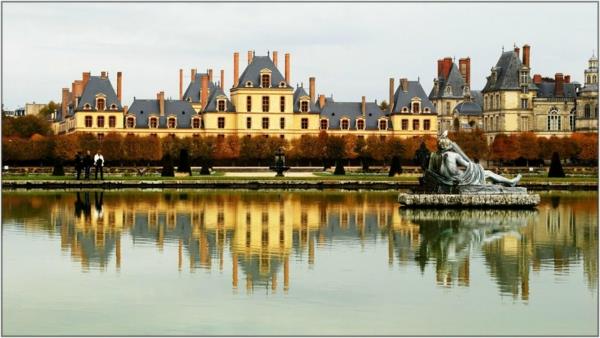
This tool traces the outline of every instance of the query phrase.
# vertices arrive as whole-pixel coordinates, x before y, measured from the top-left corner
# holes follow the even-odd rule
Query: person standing
[[[95,178],[97,181],[98,177],[98,172],[100,172],[100,177],[102,181],[103,179],[103,170],[104,160],[103,156],[100,151],[101,150],[98,150],[94,157],[95,171]]]
[[[76,179],[79,180],[80,180],[81,173],[83,164],[83,160],[81,154],[81,152],[77,152],[76,156],[75,157],[75,161]]]
[[[91,156],[91,153],[88,149],[86,155],[84,158],[83,162],[85,173],[85,179],[88,180],[90,179],[90,173],[91,167],[93,164],[93,160]]]

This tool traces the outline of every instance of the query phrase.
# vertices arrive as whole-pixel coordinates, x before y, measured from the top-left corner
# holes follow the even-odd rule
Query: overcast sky
[[[369,101],[387,99],[389,77],[419,79],[428,93],[436,73],[436,60],[444,56],[471,57],[472,89],[481,89],[492,66],[497,62],[503,47],[507,50],[530,43],[532,72],[552,76],[557,72],[571,75],[574,81],[583,82],[583,72],[598,42],[597,4],[593,3],[488,3],[453,3],[333,4],[329,3],[293,4],[213,4],[207,3],[173,4],[159,3],[131,4],[3,3],[2,87],[4,108],[13,109],[29,102],[61,101],[61,88],[67,87],[86,70],[96,75],[106,69],[116,87],[116,71],[123,71],[123,104],[130,105],[134,98],[155,98],[158,91],[164,90],[167,97],[178,97],[178,69],[184,68],[184,90],[189,80],[190,68],[207,69],[225,70],[225,88],[232,86],[233,52],[240,51],[240,74],[246,64],[246,52],[252,48],[258,56],[277,49],[280,53],[279,64],[283,70],[283,53],[291,52],[291,78],[293,85],[302,82],[308,87],[308,76],[316,76],[316,93],[333,94],[337,101],[359,101],[364,94]]]

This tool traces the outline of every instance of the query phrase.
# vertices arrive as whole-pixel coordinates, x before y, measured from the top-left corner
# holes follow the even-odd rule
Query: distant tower
[[[597,84],[598,82],[598,58],[594,55],[592,55],[588,62],[588,68],[584,72],[585,81],[585,85]]]

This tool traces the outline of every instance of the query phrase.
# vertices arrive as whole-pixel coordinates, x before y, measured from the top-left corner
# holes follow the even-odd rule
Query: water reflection
[[[288,291],[294,274],[290,269],[290,259],[306,262],[310,266],[317,264],[319,249],[328,246],[372,246],[378,241],[387,241],[389,266],[417,265],[424,272],[430,264],[435,268],[435,283],[444,287],[468,287],[470,283],[470,264],[479,257],[484,261],[490,276],[501,292],[526,301],[530,294],[530,274],[545,268],[553,269],[556,274],[567,274],[572,265],[583,264],[589,288],[596,288],[598,271],[597,266],[598,238],[596,195],[561,194],[544,198],[537,211],[483,210],[415,210],[398,208],[394,194],[292,192],[116,192],[85,191],[68,193],[43,193],[35,194],[12,192],[3,194],[3,224],[14,224],[28,231],[44,231],[60,236],[61,249],[81,264],[82,270],[96,269],[105,270],[112,264],[119,270],[123,259],[121,251],[121,238],[126,234],[135,245],[154,245],[160,252],[168,245],[177,246],[177,267],[179,271],[214,270],[223,271],[225,262],[231,265],[233,289],[244,288],[249,292],[260,286],[274,292],[278,290]]]

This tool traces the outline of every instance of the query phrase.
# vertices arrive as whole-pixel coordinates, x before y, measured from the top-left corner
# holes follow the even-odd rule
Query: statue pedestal
[[[441,207],[454,208],[458,207],[503,208],[534,208],[540,201],[540,196],[537,194],[529,194],[525,192],[509,192],[507,191],[499,193],[491,192],[463,193],[455,194],[423,194],[401,193],[398,198],[399,203],[408,207]],[[513,189],[526,189],[524,188],[510,188]]]

